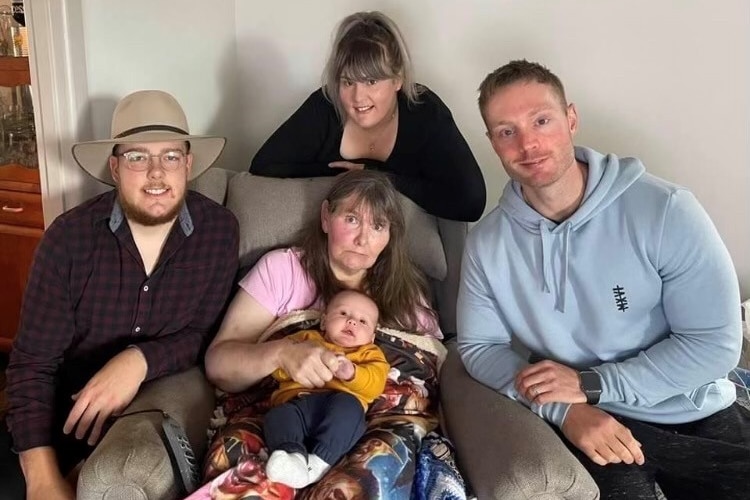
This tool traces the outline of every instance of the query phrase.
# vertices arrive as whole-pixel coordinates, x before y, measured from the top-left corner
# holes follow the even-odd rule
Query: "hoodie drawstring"
[[[550,244],[551,236],[549,228],[547,224],[541,223],[540,228],[542,247],[543,277],[543,290],[546,294],[551,292],[550,277],[552,275],[551,266],[551,255]]]
[[[555,308],[561,312],[565,312],[567,283],[568,277],[569,251],[570,236],[572,224],[568,222],[564,224],[563,239],[562,271],[560,287],[560,292],[556,301]]]
[[[563,225],[562,244],[562,266],[560,280],[555,302],[555,309],[561,312],[565,312],[569,261],[570,235],[572,228],[572,224],[568,222]],[[542,247],[543,291],[546,293],[552,293],[552,252],[551,247],[552,235],[549,226],[543,223],[540,226],[540,231]]]

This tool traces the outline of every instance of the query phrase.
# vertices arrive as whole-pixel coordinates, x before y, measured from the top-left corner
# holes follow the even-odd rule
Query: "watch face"
[[[579,372],[581,379],[581,387],[587,399],[587,404],[595,405],[599,403],[600,396],[602,392],[600,375],[596,372],[592,370],[588,370]]]
[[[581,379],[581,384],[585,392],[601,392],[601,379],[599,374],[593,371],[580,371]]]

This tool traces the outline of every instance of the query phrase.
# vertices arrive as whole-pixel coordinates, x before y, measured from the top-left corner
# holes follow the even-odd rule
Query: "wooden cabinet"
[[[39,173],[39,169],[12,164],[0,165],[0,351],[9,351],[17,331],[22,299],[34,253],[43,233],[44,226]],[[30,84],[30,78],[27,58],[11,57],[0,57],[0,86],[10,87],[21,85]]]
[[[20,85],[30,84],[29,62],[27,57],[20,57],[0,56],[0,86],[8,87],[12,87]]]

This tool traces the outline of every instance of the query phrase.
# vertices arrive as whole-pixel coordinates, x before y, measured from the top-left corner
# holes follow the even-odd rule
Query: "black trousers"
[[[645,459],[644,465],[611,464],[604,466],[596,465],[582,452],[566,440],[567,445],[590,473],[600,489],[602,499],[630,500],[643,499],[656,499],[655,483],[657,483],[668,500],[745,500],[750,499],[750,411],[735,402],[728,408],[701,420],[683,424],[668,425],[648,423],[619,416],[612,415],[631,431],[634,437],[641,443]]]
[[[327,391],[303,395],[270,410],[264,419],[264,437],[270,453],[279,449],[290,453],[299,452],[306,456],[308,452],[315,454],[329,464],[333,465],[350,450],[353,445],[361,438],[365,431],[364,409],[358,399],[350,394],[337,391]]]
[[[19,457],[13,447],[12,437],[3,418],[0,422],[0,500],[23,500],[26,495],[26,483],[20,466]],[[53,446],[56,452],[58,463],[61,473],[65,476],[82,460],[90,454],[93,448],[87,445],[85,440],[78,440],[73,436],[67,436],[60,432],[54,439]],[[62,431],[62,422],[59,427]]]

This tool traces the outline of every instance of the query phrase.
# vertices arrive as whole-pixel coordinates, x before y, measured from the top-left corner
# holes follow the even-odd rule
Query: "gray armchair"
[[[191,188],[225,205],[236,214],[240,225],[240,263],[243,268],[249,267],[264,253],[270,249],[286,245],[312,214],[319,213],[320,203],[334,178],[298,179],[272,179],[212,168],[193,182]],[[179,492],[172,467],[161,437],[161,415],[157,413],[142,413],[117,420],[82,467],[78,482],[78,498],[84,500],[105,498],[118,499],[169,499],[179,497]],[[466,224],[440,220],[425,213],[404,197],[403,203],[407,220],[410,254],[431,279],[444,330],[450,332],[455,331],[455,293]],[[199,367],[183,373],[162,378],[145,385],[125,412],[147,409],[160,409],[166,411],[182,425],[197,456],[202,457],[207,447],[206,433],[215,403],[213,392]]]

